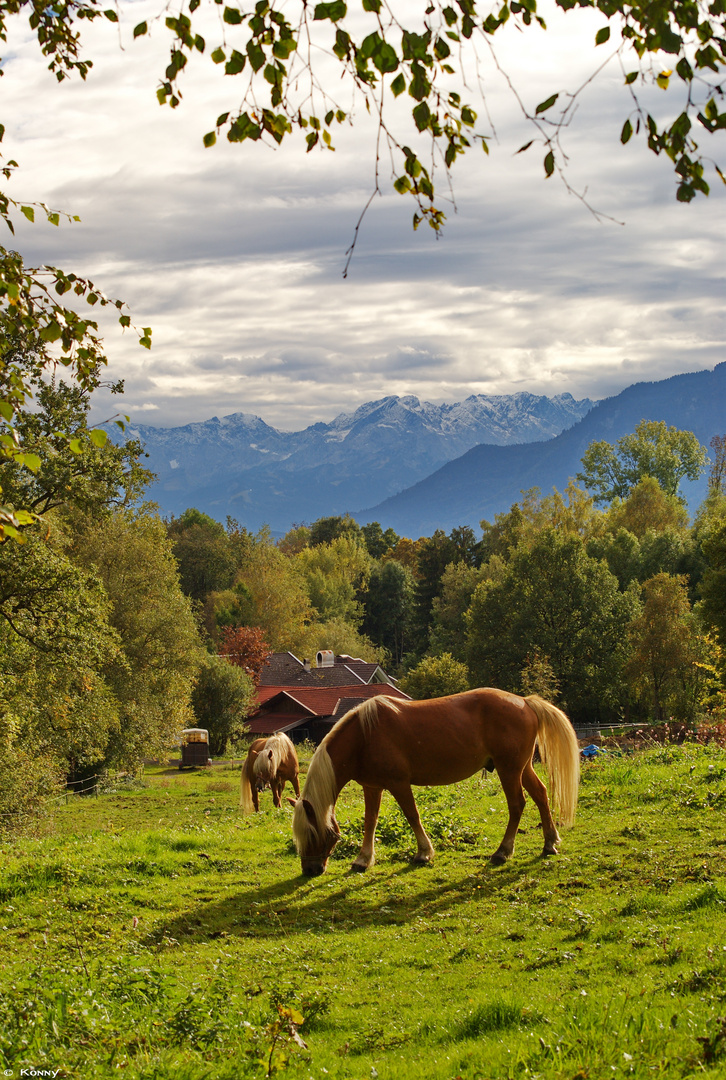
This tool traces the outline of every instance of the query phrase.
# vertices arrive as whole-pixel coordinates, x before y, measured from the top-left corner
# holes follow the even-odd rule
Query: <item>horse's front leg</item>
[[[522,785],[521,772],[515,769],[507,771],[497,769],[507,802],[509,813],[509,819],[502,842],[489,859],[495,865],[501,865],[513,855],[515,839],[525,805],[525,799]]]
[[[363,785],[365,807],[364,830],[363,844],[356,858],[350,869],[363,872],[375,864],[374,844],[375,834],[379,813],[382,794],[382,789]]]
[[[423,828],[410,785],[401,784],[388,788],[400,807],[413,831],[417,841],[417,854],[412,860],[414,864],[421,865],[429,863],[434,855],[434,850],[430,840]]]
[[[284,787],[285,780],[281,781],[277,776],[271,779],[270,783],[273,799],[273,803],[276,808],[281,808],[281,794]]]

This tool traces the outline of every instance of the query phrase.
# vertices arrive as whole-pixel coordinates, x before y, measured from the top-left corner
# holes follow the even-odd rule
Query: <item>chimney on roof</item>
[[[309,659],[305,658],[304,660],[303,658],[303,665],[304,669],[307,673],[311,671],[311,663]]]
[[[317,652],[316,660],[318,668],[325,667],[330,667],[334,666],[335,660],[335,653],[331,650],[321,650]]]

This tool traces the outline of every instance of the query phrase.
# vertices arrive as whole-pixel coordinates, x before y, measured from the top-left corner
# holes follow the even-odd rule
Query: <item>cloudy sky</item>
[[[582,94],[564,144],[569,156],[568,181],[603,215],[599,220],[555,178],[544,180],[541,148],[514,155],[531,136],[513,97],[482,50],[479,69],[486,91],[486,110],[479,97],[474,63],[468,60],[466,97],[479,112],[478,132],[493,135],[489,157],[476,148],[452,170],[456,202],[440,240],[427,228],[411,231],[413,205],[390,190],[384,164],[384,191],[366,215],[347,280],[341,276],[356,222],[373,187],[376,130],[359,106],[355,126],[336,135],[337,152],[304,154],[300,138],[276,151],[258,144],[201,146],[218,113],[239,104],[241,89],[202,57],[182,82],[184,101],[176,112],[156,105],[155,90],[166,63],[168,33],[157,23],[149,39],[132,40],[132,26],[159,13],[160,4],[138,0],[121,5],[121,27],[96,24],[83,32],[94,68],[86,82],[55,83],[23,23],[12,26],[0,82],[0,117],[7,127],[3,151],[21,164],[8,189],[19,200],[37,199],[82,217],[79,225],[19,224],[15,244],[30,263],[53,263],[91,277],[107,294],[125,299],[135,324],[154,328],[150,354],[106,323],[110,377],[126,379],[123,409],[134,421],[168,426],[244,410],[286,430],[299,429],[387,394],[411,394],[436,402],[521,391],[602,398],[636,381],[705,368],[725,360],[725,190],[712,173],[712,196],[685,206],[675,203],[673,173],[637,140],[622,148],[618,135],[631,106],[616,59]],[[608,54],[592,45],[601,14],[548,15],[548,32],[506,30],[496,48],[501,63],[530,109],[553,92],[576,89]],[[683,107],[678,90],[644,92],[663,117]],[[101,420],[113,407],[101,396],[93,416]],[[205,32],[209,49],[219,42],[220,32],[211,24]],[[322,75],[336,73],[321,52]],[[720,134],[723,167],[726,133]]]

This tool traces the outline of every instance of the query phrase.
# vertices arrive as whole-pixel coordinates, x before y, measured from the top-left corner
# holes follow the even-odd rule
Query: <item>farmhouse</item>
[[[344,655],[335,655],[329,651],[318,651],[314,669],[308,660],[301,661],[290,652],[272,654],[263,670],[257,692],[258,707],[248,719],[249,732],[255,736],[270,735],[277,731],[285,732],[293,741],[298,742],[308,739],[318,743],[344,713],[368,698],[384,694],[406,700],[410,697],[402,692],[379,665]]]

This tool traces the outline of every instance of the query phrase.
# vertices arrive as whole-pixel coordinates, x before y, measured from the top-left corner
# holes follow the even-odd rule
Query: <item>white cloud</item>
[[[686,207],[676,203],[670,166],[638,145],[620,146],[618,133],[629,106],[617,66],[584,91],[579,114],[565,135],[570,181],[599,210],[626,225],[598,220],[554,178],[543,181],[541,148],[514,155],[530,136],[501,80],[486,67],[487,102],[497,135],[488,158],[475,149],[453,170],[457,205],[439,242],[427,229],[411,232],[411,206],[394,193],[375,199],[363,225],[348,281],[341,280],[347,245],[373,182],[374,132],[363,116],[361,128],[340,130],[336,154],[303,154],[299,145],[274,151],[250,144],[202,149],[201,135],[240,92],[196,57],[184,82],[184,102],[176,112],[156,106],[153,89],[165,63],[163,32],[131,44],[129,27],[154,10],[149,0],[133,3],[121,53],[110,27],[90,26],[88,51],[97,62],[87,82],[55,84],[30,41],[16,28],[3,82],[24,106],[6,117],[5,151],[21,162],[11,192],[80,213],[84,223],[55,229],[18,224],[18,245],[30,261],[57,263],[95,277],[107,293],[127,299],[135,323],[154,327],[150,354],[102,314],[113,378],[125,378],[126,400],[99,398],[98,411],[153,412],[156,423],[175,424],[238,411],[261,414],[270,424],[293,430],[389,393],[410,394],[436,401],[520,390],[596,397],[618,391],[631,382],[711,366],[725,357],[722,192]],[[506,33],[498,51],[532,107],[549,93],[582,83],[597,55],[589,46],[603,19],[597,12],[551,13],[548,35]],[[669,108],[670,97],[655,91],[648,107]]]

